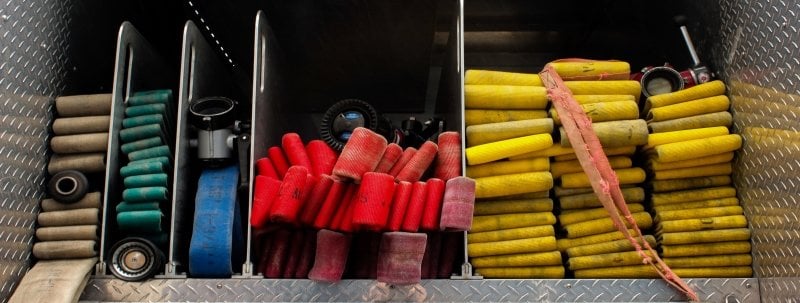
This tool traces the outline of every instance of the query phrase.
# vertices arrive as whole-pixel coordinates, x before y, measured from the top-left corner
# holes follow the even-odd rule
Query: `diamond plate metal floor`
[[[404,287],[393,287],[371,280],[348,280],[335,284],[318,283],[308,280],[228,279],[156,279],[138,283],[126,282],[115,279],[91,279],[81,297],[81,301],[111,301],[128,302],[159,301],[279,302],[398,301],[462,302],[467,301],[496,302],[525,302],[536,301],[561,302],[673,302],[687,300],[663,281],[650,279],[566,280],[476,280],[466,281],[444,280],[426,280],[419,285]],[[703,302],[759,302],[759,287],[756,278],[742,279],[689,279],[688,284],[695,288]]]

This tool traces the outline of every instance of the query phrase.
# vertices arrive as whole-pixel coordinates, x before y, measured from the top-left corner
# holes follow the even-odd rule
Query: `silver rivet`
[[[752,285],[749,283],[748,283],[744,286],[746,286],[746,288],[749,288],[747,289],[752,288]]]
[[[215,286],[219,289],[220,289],[224,286],[222,284],[218,284]]]
[[[4,21],[8,21],[10,17],[8,16],[10,15],[5,15],[5,14],[1,16],[2,20]]]
[[[573,287],[572,286],[571,284],[566,284],[565,287],[569,289]]]

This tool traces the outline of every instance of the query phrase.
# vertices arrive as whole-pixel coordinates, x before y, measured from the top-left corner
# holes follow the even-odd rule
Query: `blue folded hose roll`
[[[243,237],[240,214],[237,201],[238,165],[232,165],[222,168],[206,169],[201,173],[198,183],[198,190],[195,201],[194,223],[189,252],[189,272],[193,277],[216,278],[230,277],[233,272],[232,264],[241,262]]]

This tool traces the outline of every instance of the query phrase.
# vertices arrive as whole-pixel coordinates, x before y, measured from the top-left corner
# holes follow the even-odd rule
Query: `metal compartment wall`
[[[109,55],[95,67],[89,63],[92,52],[77,52],[87,31],[98,28],[118,28],[119,19],[101,18],[91,21],[78,18],[112,12],[119,16],[132,13],[98,2],[42,1],[0,3],[0,72],[0,102],[4,103],[1,122],[5,161],[0,161],[0,171],[4,172],[0,209],[11,213],[3,219],[2,254],[7,257],[0,267],[3,273],[0,297],[7,297],[31,262],[30,247],[45,176],[47,126],[51,118],[49,107],[54,97],[63,93],[80,93],[108,91],[113,63]],[[731,1],[679,1],[680,5],[695,22],[689,25],[704,61],[711,63],[719,76],[731,84],[732,92],[753,97],[737,102],[734,97],[734,123],[738,129],[753,125],[767,125],[777,128],[798,130],[793,112],[779,109],[800,107],[799,47],[796,42],[800,5],[792,1],[735,0]],[[716,290],[706,288],[711,300],[721,302],[727,294],[741,294],[735,298],[745,301],[782,302],[796,298],[800,277],[797,260],[798,226],[791,222],[797,215],[796,179],[786,178],[786,171],[797,170],[796,149],[790,145],[759,149],[745,141],[745,149],[737,155],[736,183],[747,190],[740,193],[748,218],[766,213],[768,220],[752,222],[756,278],[722,283],[716,280],[695,279],[690,282],[701,289],[714,285],[724,285]],[[92,279],[82,297],[86,300],[207,300],[210,294],[219,300],[273,300],[296,301],[319,300],[366,300],[371,286],[368,281],[349,281],[336,285],[321,285],[299,281],[167,279],[136,284],[107,279]],[[422,284],[430,300],[579,301],[654,301],[681,300],[670,295],[669,290],[650,280],[557,280],[487,281],[426,281]],[[240,49],[237,36],[229,32],[216,34],[229,48],[232,59],[241,64],[250,60],[252,40],[246,38],[247,49]],[[249,11],[230,17],[251,24],[255,4],[236,1],[223,6],[240,5]],[[199,21],[200,15],[182,9],[187,3],[167,11],[175,17],[184,16]],[[101,36],[87,45],[97,44],[97,50],[113,48],[113,33],[111,38]],[[159,49],[171,49],[164,46],[165,37],[180,35],[168,31],[154,41]],[[166,18],[152,18],[152,24],[163,24],[176,21]],[[23,139],[16,137],[15,131],[31,135]],[[252,32],[243,28],[243,35],[251,37]],[[15,166],[17,160],[25,163],[24,167]],[[197,7],[201,15],[209,10]],[[180,55],[166,52],[173,59]]]

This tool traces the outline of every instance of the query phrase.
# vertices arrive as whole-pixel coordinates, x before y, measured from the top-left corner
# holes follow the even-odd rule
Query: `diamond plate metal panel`
[[[383,301],[413,301],[450,302],[476,301],[489,302],[524,302],[537,301],[560,302],[660,302],[683,301],[687,300],[663,281],[646,279],[598,280],[483,280],[477,281],[426,280],[420,284],[412,286],[392,286],[368,280],[347,280],[336,284],[318,283],[308,280],[280,280],[250,279],[232,280],[168,279],[134,283],[111,279],[92,279],[80,299],[84,301],[189,301],[268,302],[281,301],[292,302]],[[735,299],[739,302],[759,302],[759,290],[756,279],[689,279],[688,283],[697,289],[701,300],[707,302],[725,302],[729,299]]]
[[[15,288],[21,277],[28,269],[31,256],[30,250],[39,200],[43,194],[44,172],[47,161],[47,142],[53,97],[64,89],[64,77],[66,73],[66,48],[69,37],[70,9],[73,1],[50,0],[46,1],[12,1],[0,1],[0,259],[0,302],[5,302]]]
[[[701,34],[700,50],[705,52],[703,57],[717,70],[719,76],[728,83],[734,117],[734,131],[743,134],[744,148],[737,154],[734,177],[740,199],[753,230],[752,237],[755,275],[760,279],[762,302],[796,302],[800,296],[798,278],[800,274],[800,225],[797,220],[800,216],[800,140],[800,70],[800,2],[783,0],[735,0],[731,1],[684,1],[689,6],[687,11],[696,12],[696,19],[704,25],[693,28]]]

